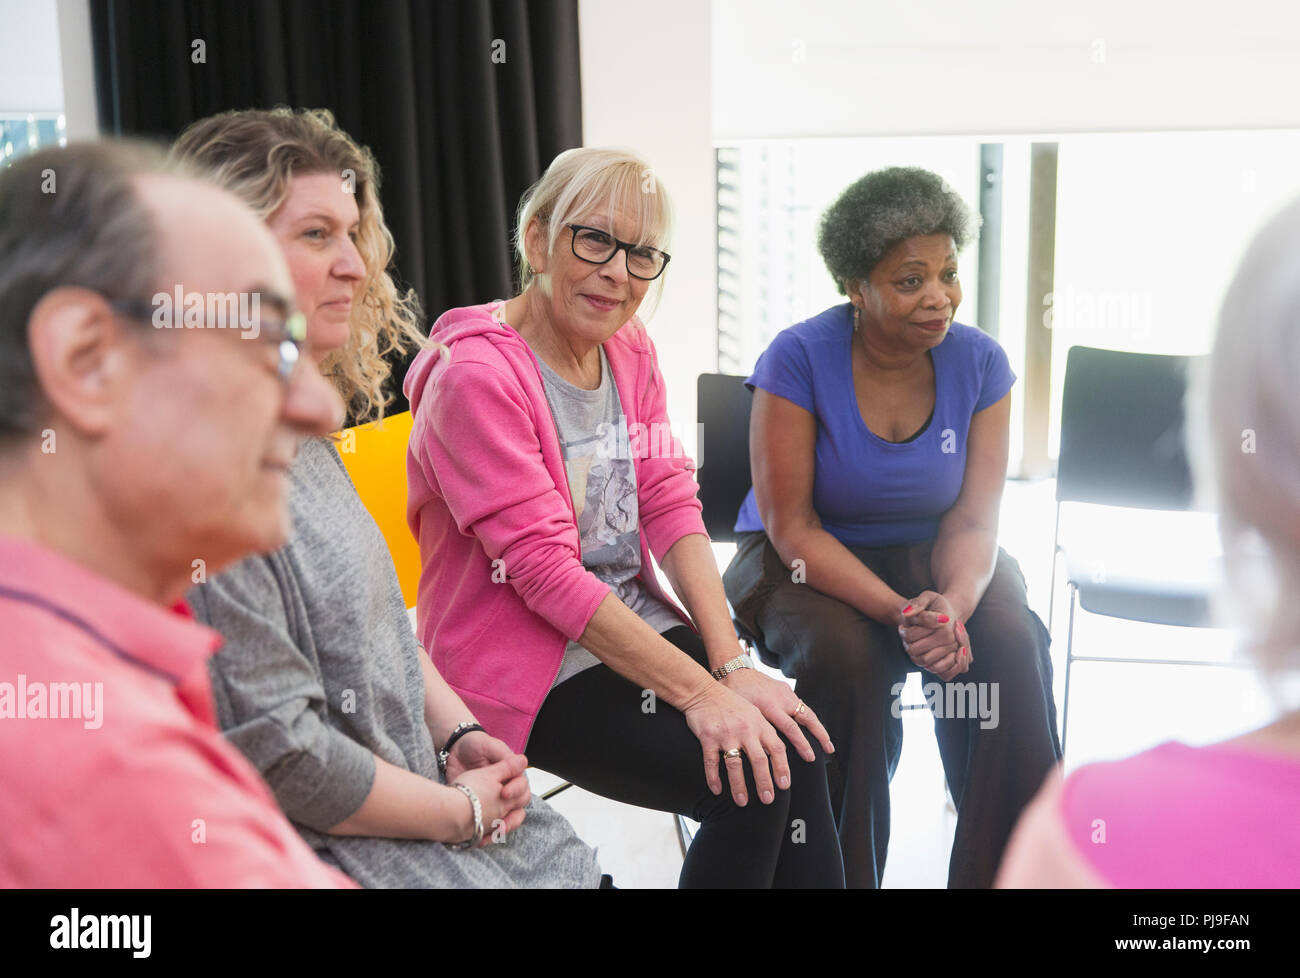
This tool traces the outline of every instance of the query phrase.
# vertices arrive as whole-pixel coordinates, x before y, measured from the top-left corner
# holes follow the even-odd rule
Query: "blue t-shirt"
[[[978,328],[953,323],[943,341],[932,349],[937,399],[932,417],[919,434],[902,443],[888,442],[870,431],[862,419],[855,396],[851,350],[853,332],[851,304],[846,302],[780,332],[761,356],[746,383],[782,397],[813,413],[817,419],[813,505],[824,529],[848,546],[881,546],[919,543],[935,538],[942,515],[956,502],[962,486],[967,456],[966,443],[972,415],[1004,398],[1016,379],[999,343]],[[734,528],[737,532],[763,530],[752,488],[743,502]]]

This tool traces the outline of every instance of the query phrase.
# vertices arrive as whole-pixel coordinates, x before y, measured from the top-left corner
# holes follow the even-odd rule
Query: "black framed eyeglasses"
[[[625,252],[626,268],[630,276],[647,281],[654,280],[662,274],[671,256],[663,251],[647,246],[637,245],[619,240],[602,229],[569,223],[564,226],[572,230],[572,250],[574,255],[582,261],[597,265],[606,264],[620,249]]]
[[[259,308],[264,302],[276,311],[270,316],[259,314],[257,325],[257,338],[276,343],[278,355],[277,375],[284,383],[289,380],[302,356],[307,334],[307,321],[304,313],[290,310],[288,303],[278,298],[261,293],[259,297]],[[109,299],[109,306],[117,314],[128,318],[151,322],[160,329],[156,321],[159,309],[154,303],[141,300]],[[183,311],[172,310],[173,318],[183,319]],[[230,328],[245,331],[237,320]],[[173,322],[172,327],[186,328],[182,323]],[[210,326],[205,310],[204,326]]]

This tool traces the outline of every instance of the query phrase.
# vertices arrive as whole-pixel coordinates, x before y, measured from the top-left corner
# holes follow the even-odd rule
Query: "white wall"
[[[716,359],[716,238],[715,179],[710,91],[712,82],[709,3],[698,0],[663,0],[650,6],[631,0],[580,0],[579,9],[585,146],[623,146],[639,152],[656,170],[673,198],[676,220],[663,300],[647,325],[658,349],[669,393],[669,409],[674,428],[690,451],[694,451],[695,383],[698,373],[713,371]]]
[[[57,14],[67,139],[71,140],[94,139],[99,133],[94,83],[94,65],[88,0],[57,0]]]
[[[1181,0],[1074,0],[1046,3],[1036,0],[931,0],[921,5],[875,0],[713,0],[715,134],[721,139],[789,136],[1295,127],[1300,121],[1300,4],[1285,0],[1243,0],[1191,3]]]
[[[64,96],[60,67],[58,25],[54,0],[0,0],[0,112],[56,114],[63,110]]]
[[[0,113],[64,114],[66,137],[71,140],[94,138],[98,132],[94,88],[89,6],[88,0],[0,0]]]

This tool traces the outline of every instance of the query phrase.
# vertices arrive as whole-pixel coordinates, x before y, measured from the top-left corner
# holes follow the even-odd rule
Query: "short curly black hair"
[[[961,251],[977,231],[980,221],[958,194],[935,173],[918,167],[889,167],[868,173],[846,188],[822,216],[818,236],[818,249],[841,294],[847,294],[846,282],[853,279],[864,279],[891,248],[909,237],[948,233]]]

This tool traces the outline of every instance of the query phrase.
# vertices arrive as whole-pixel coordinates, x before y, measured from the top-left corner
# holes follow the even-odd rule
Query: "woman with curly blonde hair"
[[[378,198],[379,168],[371,152],[338,128],[330,111],[280,109],[235,111],[210,116],[187,127],[175,144],[172,154],[209,169],[213,180],[241,197],[260,216],[275,228],[274,216],[284,214],[295,174],[321,179],[325,197],[341,203],[343,194],[355,199],[357,221],[348,233],[361,266],[355,300],[347,310],[325,309],[325,317],[337,323],[350,315],[346,339],[322,358],[321,371],[335,383],[355,423],[381,418],[390,398],[382,391],[390,373],[386,357],[421,348],[427,342],[419,324],[420,310],[414,291],[401,292],[388,271],[396,249]],[[299,307],[307,306],[300,289]],[[331,346],[330,337],[321,346]]]
[[[274,554],[249,559],[195,588],[188,597],[198,617],[222,633],[227,642],[211,661],[214,695],[223,732],[264,775],[289,819],[321,857],[367,887],[596,887],[602,879],[593,853],[544,802],[530,800],[525,758],[488,733],[434,668],[414,637],[386,542],[358,496],[331,440],[306,441],[295,460],[268,459],[266,465],[288,473],[293,527],[289,545]],[[333,381],[356,421],[383,417],[388,354],[425,346],[415,296],[398,290],[388,269],[395,249],[378,198],[379,171],[372,154],[340,129],[328,111],[279,109],[228,112],[196,122],[183,133],[172,151],[242,198],[261,215],[283,248],[292,274],[312,364]]]

